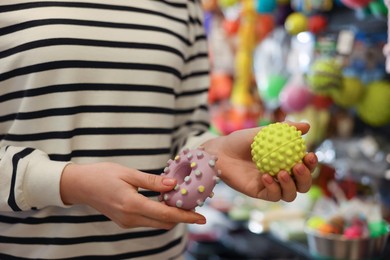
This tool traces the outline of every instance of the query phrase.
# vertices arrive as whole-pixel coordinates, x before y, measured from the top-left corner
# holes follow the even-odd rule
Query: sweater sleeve
[[[176,98],[175,105],[176,114],[175,117],[175,125],[173,145],[173,153],[175,153],[180,149],[185,146],[189,148],[195,148],[211,138],[216,137],[209,131],[210,117],[208,105],[208,92],[210,81],[209,74],[210,68],[207,39],[203,25],[203,12],[198,2],[194,2],[188,1],[187,4],[191,18],[188,24],[187,37],[188,45],[185,50],[184,66],[182,68],[182,78],[181,83],[175,91]]]
[[[63,203],[60,196],[60,181],[62,172],[64,168],[69,162],[59,162],[50,160],[48,155],[39,150],[23,147],[6,146],[0,148],[0,211],[24,211],[34,209],[39,209],[48,206],[55,206],[66,207]]]

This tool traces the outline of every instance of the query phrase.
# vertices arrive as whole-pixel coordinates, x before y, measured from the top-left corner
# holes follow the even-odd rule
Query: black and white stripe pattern
[[[187,142],[195,144],[204,139],[208,124],[207,94],[209,81],[206,37],[203,30],[201,9],[197,0],[74,0],[66,1],[0,0],[0,231],[0,259],[154,259],[169,259],[177,257],[182,253],[185,243],[185,226],[179,225],[171,231],[139,228],[127,230],[120,228],[91,208],[83,206],[65,207],[60,200],[58,186],[58,176],[66,162],[90,163],[100,161],[112,161],[147,172],[159,174],[170,157]],[[139,191],[153,200],[156,195],[153,191]]]

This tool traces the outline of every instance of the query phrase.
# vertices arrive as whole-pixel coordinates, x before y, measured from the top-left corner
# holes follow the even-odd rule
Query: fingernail
[[[273,178],[270,176],[265,176],[264,179],[268,184],[273,184]]]
[[[289,174],[282,174],[281,177],[284,182],[289,182],[291,178],[290,178]]]
[[[304,166],[302,164],[298,164],[300,165],[297,165],[297,174],[301,176],[304,175]]]
[[[167,186],[173,186],[175,183],[175,179],[169,178],[163,178],[162,183]]]
[[[194,223],[198,224],[202,224],[200,225],[205,224],[206,224],[206,219],[201,219],[199,220],[198,220]]]
[[[314,155],[310,160],[310,161],[312,164],[316,164],[317,163],[317,159]]]

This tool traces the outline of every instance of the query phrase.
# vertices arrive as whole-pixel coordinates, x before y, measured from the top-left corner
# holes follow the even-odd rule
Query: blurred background
[[[190,238],[186,255],[190,259],[389,259],[390,247],[387,239],[390,216],[390,64],[388,41],[388,7],[385,0],[203,0],[204,24],[208,38],[211,69],[211,84],[209,99],[212,118],[211,131],[219,135],[225,135],[239,129],[266,125],[285,120],[310,122],[311,131],[304,136],[308,150],[316,153],[319,159],[319,166],[313,175],[314,185],[308,193],[298,195],[297,199],[291,203],[280,202],[274,203],[250,199],[235,192],[221,183],[216,186],[213,198],[207,201],[206,205],[197,209],[209,219],[205,226],[190,225]]]

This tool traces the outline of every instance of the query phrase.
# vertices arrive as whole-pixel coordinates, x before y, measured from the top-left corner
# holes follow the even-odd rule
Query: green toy
[[[307,83],[314,93],[322,95],[329,96],[334,92],[339,90],[342,87],[343,79],[342,69],[340,65],[335,59],[331,58],[323,58],[315,61],[310,68],[309,72],[307,76]]]
[[[362,98],[363,97],[365,88],[361,80],[357,77],[349,77],[347,76],[343,78],[342,87],[337,91],[333,92],[331,96],[335,104],[336,104],[342,107],[347,108],[351,107],[357,104]]]
[[[361,120],[366,123],[374,127],[380,127],[390,123],[390,111],[389,107],[390,103],[390,82],[385,80],[378,81],[374,81],[369,83],[362,99],[357,106],[357,113]]]
[[[296,163],[301,162],[306,152],[306,145],[301,132],[294,127],[286,123],[281,123],[274,123],[262,128],[255,137],[253,142],[251,145],[251,149],[252,159],[261,173],[268,173],[273,176],[276,176],[280,170],[284,170],[291,174],[291,169]]]

